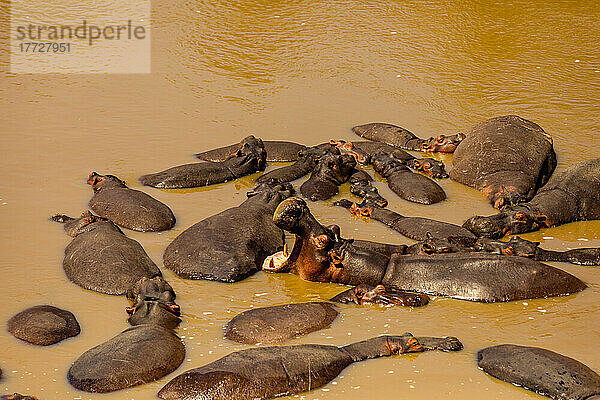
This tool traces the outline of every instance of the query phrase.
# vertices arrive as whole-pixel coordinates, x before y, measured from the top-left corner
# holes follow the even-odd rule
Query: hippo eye
[[[443,253],[450,253],[450,249],[448,248],[444,248],[440,251]]]
[[[441,135],[437,137],[436,141],[439,143],[443,143],[445,140],[445,136]]]
[[[422,164],[418,161],[414,161],[413,165],[414,165],[415,168],[419,168],[421,165]]]

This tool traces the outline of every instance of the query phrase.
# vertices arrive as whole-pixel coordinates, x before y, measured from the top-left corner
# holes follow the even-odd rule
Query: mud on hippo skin
[[[319,159],[309,179],[301,185],[300,190],[301,194],[312,201],[325,200],[337,194],[339,190],[339,185],[345,183],[356,170],[356,159],[350,155],[342,155],[326,154]]]
[[[266,257],[282,249],[284,244],[284,235],[282,230],[273,224],[272,215],[279,203],[295,192],[290,183],[282,184],[269,182],[261,184],[248,194],[249,198],[240,205],[229,209],[201,221],[188,228],[173,240],[166,249],[163,257],[164,265],[182,278],[216,280],[224,282],[235,282],[246,278],[259,270]]]
[[[259,171],[263,171],[266,167],[266,152],[261,139],[258,139],[253,136],[249,136],[241,142],[237,151],[226,160],[222,162],[205,162],[188,164],[174,167],[168,169],[157,173],[145,175],[140,178],[140,182],[145,185],[158,188],[169,189],[201,187],[225,182],[239,178]]]
[[[482,349],[477,354],[478,367],[487,373],[499,379],[549,397],[556,400],[595,400],[600,399],[600,376],[588,367],[576,360],[546,349],[508,344],[503,344]]]
[[[171,286],[161,277],[155,277],[151,279],[144,277],[137,282],[131,289],[127,291],[127,298],[134,304],[126,309],[129,316],[128,321],[132,326],[146,324],[159,325],[169,329],[173,329],[178,326],[181,321],[180,317],[180,306],[175,303],[176,295]]]
[[[275,141],[263,140],[263,144],[266,152],[266,162],[293,162],[299,159],[299,153],[307,148],[305,145],[287,141]],[[195,157],[201,160],[213,162],[221,162],[225,161],[233,155],[240,147],[240,143],[239,143],[195,154]]]
[[[92,186],[94,194],[89,203],[90,208],[99,216],[109,219],[118,225],[132,230],[157,232],[171,229],[176,221],[172,211],[168,206],[143,192],[128,188],[124,181],[112,175],[102,175],[92,172],[88,178],[87,183]]]
[[[450,172],[451,179],[481,191],[487,196],[493,206],[500,209],[530,200],[539,188],[547,182],[556,165],[556,159],[551,138],[539,125],[514,115],[509,115],[489,119],[475,126],[458,147],[453,157],[453,168]]]
[[[159,391],[158,397],[164,400],[188,399],[195,400],[210,398],[214,400],[270,398],[306,392],[323,386],[338,376],[341,371],[354,362],[385,356],[428,350],[456,351],[462,349],[462,345],[458,339],[452,337],[444,338],[415,337],[408,332],[401,336],[382,336],[340,347],[325,345],[306,344],[291,346],[262,347],[237,351],[201,367],[187,371],[173,379]]]
[[[122,295],[143,277],[152,278],[156,276],[161,276],[161,272],[138,242],[125,236],[121,230],[109,220],[92,215],[88,210],[78,218],[72,218],[65,215],[59,215],[52,217],[53,221],[64,223],[65,232],[74,239],[66,247],[64,252],[63,267],[68,279],[74,283],[86,289],[113,295]]]
[[[600,158],[580,162],[553,176],[547,184],[529,201],[513,207],[507,207],[497,214],[488,217],[476,216],[466,221],[463,226],[479,236],[494,238],[499,238],[507,234],[519,234],[538,230],[545,227],[557,226],[570,222],[579,221],[596,220],[600,219]]]
[[[423,306],[429,303],[429,296],[421,293],[414,293],[403,291],[389,291],[382,285],[373,286],[365,284],[361,284],[337,295],[329,300],[333,302],[363,304],[379,304],[389,306],[393,305],[415,307]]]
[[[436,182],[425,176],[414,173],[404,164],[400,161],[389,155],[384,153],[379,153],[371,157],[375,171],[382,175],[386,180],[390,189],[403,199],[413,202],[423,204],[433,204],[446,199],[446,195],[444,191]]]

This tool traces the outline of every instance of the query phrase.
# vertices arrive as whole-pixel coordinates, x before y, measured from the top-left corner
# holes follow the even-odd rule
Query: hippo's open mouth
[[[287,243],[286,242],[282,251],[277,252],[267,257],[264,261],[262,266],[262,270],[268,272],[286,272],[288,268],[287,262],[290,257],[290,253],[288,253]]]

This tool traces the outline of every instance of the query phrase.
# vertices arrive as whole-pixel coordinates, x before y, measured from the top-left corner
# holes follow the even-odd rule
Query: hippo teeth
[[[287,261],[290,255],[288,252],[287,243],[284,246],[283,250],[267,257],[264,261],[262,267],[263,270],[269,272],[277,272],[281,270],[285,267]]]

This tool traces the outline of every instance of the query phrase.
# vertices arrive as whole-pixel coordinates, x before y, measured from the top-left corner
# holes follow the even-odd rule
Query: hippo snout
[[[504,230],[496,223],[488,218],[479,216],[474,216],[466,221],[463,225],[464,228],[470,231],[479,237],[484,237],[491,238],[495,239],[500,238],[504,235]]]
[[[273,219],[274,224],[284,230],[291,231],[296,228],[305,208],[307,207],[306,202],[302,199],[298,197],[291,197],[281,202],[274,212]]]

